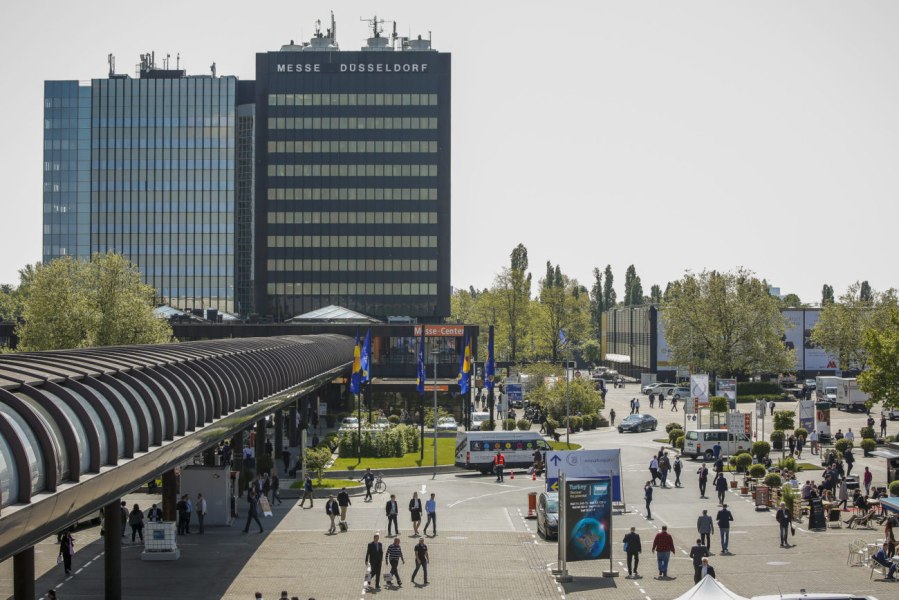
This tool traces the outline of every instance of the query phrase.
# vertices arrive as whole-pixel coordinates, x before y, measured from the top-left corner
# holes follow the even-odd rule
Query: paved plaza
[[[713,515],[718,510],[716,499],[700,500],[695,475],[698,463],[686,460],[682,489],[656,489],[651,522],[644,517],[642,487],[648,477],[647,466],[666,422],[683,416],[669,411],[651,410],[660,420],[659,432],[622,435],[611,429],[577,434],[572,439],[588,448],[621,447],[627,512],[614,517],[612,551],[621,555],[621,537],[633,525],[644,542],[639,579],[627,579],[622,555],[613,559],[621,577],[610,579],[601,577],[608,561],[569,563],[573,582],[558,585],[548,570],[556,564],[556,544],[537,537],[535,521],[526,520],[528,492],[540,489],[541,483],[521,474],[498,485],[492,477],[461,473],[390,478],[388,491],[367,504],[355,497],[348,516],[350,532],[328,536],[323,500],[317,500],[313,509],[298,507],[294,499],[274,508],[274,516],[263,520],[266,532],[243,534],[243,519],[228,528],[208,528],[207,533],[180,538],[182,558],[175,562],[141,562],[139,546],[126,543],[123,552],[123,594],[128,599],[179,597],[247,600],[260,590],[266,600],[278,597],[282,589],[301,598],[470,598],[487,595],[492,599],[541,598],[660,600],[675,598],[693,585],[693,568],[687,553],[697,537],[695,520],[704,507]],[[756,512],[750,500],[730,490],[726,498],[734,514],[729,556],[719,556],[717,533],[713,538],[711,561],[721,582],[743,596],[799,591],[839,591],[873,595],[881,600],[899,597],[899,585],[871,579],[869,568],[846,566],[848,544],[857,537],[871,542],[882,536],[882,530],[835,529],[811,533],[799,524],[791,549],[779,548],[777,527],[771,512]],[[65,577],[55,562],[57,547],[50,539],[36,547],[39,595],[54,586],[62,599],[103,597],[103,545],[96,526],[76,532],[75,577]],[[385,500],[394,492],[400,504],[401,539],[406,561],[401,588],[384,585],[378,594],[363,587],[365,546],[374,532],[386,533]],[[437,493],[439,536],[426,538],[432,560],[428,587],[411,583],[414,539],[405,507],[413,491]],[[655,557],[649,552],[653,537],[662,525],[667,525],[679,549],[669,569],[670,580],[658,581]],[[637,386],[609,392],[609,402],[621,419]],[[0,566],[0,598],[12,594],[11,560]],[[883,460],[858,458],[856,469],[871,466],[878,484],[885,479]],[[834,427],[861,428],[865,416],[835,414]],[[135,496],[143,505],[151,498]],[[641,397],[645,412],[649,401]]]

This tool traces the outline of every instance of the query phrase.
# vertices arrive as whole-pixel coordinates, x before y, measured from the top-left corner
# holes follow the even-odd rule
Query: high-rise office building
[[[328,32],[317,31],[309,44],[287,44],[278,51],[257,54],[256,93],[256,165],[265,165],[256,174],[256,306],[276,315],[293,315],[333,304],[376,316],[442,317],[449,315],[450,229],[450,54],[432,51],[429,40],[382,37],[379,22],[372,21],[372,36],[360,51],[340,51],[333,22]]]
[[[279,51],[257,54],[257,81],[239,81],[234,76],[190,75],[169,59],[159,68],[152,54],[142,55],[137,77],[116,74],[111,58],[110,77],[89,82],[47,81],[45,86],[44,215],[44,261],[67,255],[86,258],[97,252],[118,251],[139,266],[145,281],[157,289],[159,301],[180,309],[212,308],[244,315],[255,313],[281,319],[333,304],[379,317],[404,316],[440,319],[450,313],[450,54],[433,51],[428,40],[382,35],[380,21],[372,20],[372,36],[360,51],[339,51],[333,17],[331,29],[317,33],[309,43],[284,45]]]

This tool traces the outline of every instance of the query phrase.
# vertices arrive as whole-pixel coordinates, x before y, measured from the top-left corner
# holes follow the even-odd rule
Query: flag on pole
[[[562,347],[566,346],[568,341],[567,337],[565,333],[564,329],[560,329],[559,332],[559,340]]]
[[[349,386],[350,392],[355,395],[359,394],[360,390],[361,368],[361,347],[358,330],[357,330],[354,349],[354,357]]]
[[[370,382],[371,346],[371,331],[369,327],[367,332],[361,349],[360,364],[361,382],[366,383]]]
[[[492,390],[494,386],[495,374],[494,340],[494,329],[492,325],[489,329],[488,348],[488,356],[485,368],[485,383],[488,390]]]
[[[467,337],[463,337],[463,351],[461,356],[459,377],[458,375],[460,390],[462,395],[468,394],[470,388],[471,368],[471,340]]]
[[[424,361],[425,339],[425,328],[422,324],[421,333],[418,355],[417,382],[416,389],[423,397],[425,390],[426,370]]]

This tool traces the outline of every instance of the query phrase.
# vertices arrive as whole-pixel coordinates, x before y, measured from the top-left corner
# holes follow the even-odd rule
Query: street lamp
[[[437,358],[439,354],[439,350],[435,348],[432,352],[434,371],[434,411],[433,415],[434,439],[434,478],[436,478],[437,472],[438,457],[437,456],[437,430],[438,416],[437,393]]]
[[[567,361],[565,362],[566,390],[566,444],[570,449],[570,431],[571,427],[570,414],[570,376],[571,372],[570,368],[571,364]]]

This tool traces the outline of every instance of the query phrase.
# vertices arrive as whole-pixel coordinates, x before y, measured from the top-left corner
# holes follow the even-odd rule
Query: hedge
[[[673,444],[675,448],[679,450],[683,450],[685,439],[684,435],[679,435],[676,439]]]
[[[891,496],[899,496],[899,480],[890,483],[889,487],[889,491]]]
[[[767,402],[772,400],[776,402],[786,401],[790,401],[791,399],[789,395],[784,393],[785,394],[759,394],[737,395],[737,403],[755,403],[756,399],[761,399]]]

